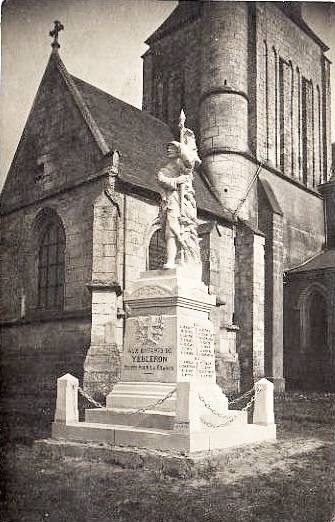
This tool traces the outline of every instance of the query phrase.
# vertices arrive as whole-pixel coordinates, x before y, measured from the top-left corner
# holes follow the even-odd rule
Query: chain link
[[[100,403],[93,399],[93,397],[91,396],[86,392],[79,386],[78,388],[78,392],[86,399],[91,403],[98,408],[104,408],[104,406]]]
[[[226,426],[238,418],[238,415],[227,416],[219,413],[205,401],[203,397],[199,393],[199,399],[211,413],[223,419],[226,419],[225,422],[215,425],[208,421],[203,418],[200,418],[201,422],[208,427],[216,429],[222,427]],[[254,402],[255,400],[255,393],[248,402],[246,406],[241,409],[241,411],[248,411]],[[241,400],[252,393],[255,389],[253,388],[247,392],[236,400],[230,402],[229,404],[235,403]],[[257,392],[259,390],[255,390]]]
[[[235,399],[234,399],[231,401],[229,401],[228,405],[236,404],[242,400],[247,397],[254,392],[254,387],[252,387],[252,388],[240,396]]]
[[[221,418],[225,418],[226,416],[227,415],[223,414],[220,413],[216,410],[208,403],[205,400],[199,393],[199,397],[200,401],[205,405],[205,407],[215,415]],[[229,402],[228,405],[231,405],[239,402],[250,395],[254,391],[254,387],[253,387],[239,397]],[[252,400],[251,405],[253,401],[254,400]]]
[[[210,404],[206,402],[202,395],[198,394],[200,400],[209,411],[215,415],[221,418],[226,418],[226,415],[218,412],[218,411],[213,408]]]
[[[147,412],[146,411],[154,409],[157,406],[161,404],[173,396],[176,391],[176,388],[174,388],[174,389],[167,394],[167,395],[162,398],[161,398],[154,403],[152,403],[145,407],[143,407],[133,412],[127,414],[130,415],[140,414],[144,414]]]
[[[164,402],[168,399],[171,398],[176,391],[176,387],[171,391],[167,394],[167,395],[162,398],[161,398],[154,403],[152,403],[145,407],[143,407],[133,412],[127,413],[126,412],[127,415],[144,414],[147,410],[151,410],[153,409]],[[78,388],[78,392],[86,399],[91,403],[98,408],[106,408],[102,404],[98,402],[91,396],[86,392],[79,386]]]
[[[201,417],[201,422],[207,426],[215,429],[220,427],[224,427],[232,422],[238,417],[236,415],[230,417],[225,414],[220,413],[216,410],[208,403],[205,400],[199,393],[198,395],[200,400],[209,411],[215,415],[220,418],[225,419],[225,421],[219,425],[215,425],[206,420]],[[176,391],[176,387],[165,396],[159,399],[155,402],[150,404],[145,407],[140,408],[132,412],[126,414],[130,416],[138,414],[145,414],[146,412],[155,408],[163,403],[174,395]],[[96,407],[99,408],[104,408],[104,406],[96,400],[79,386],[78,391],[81,395]],[[245,393],[241,396],[229,402],[229,405],[236,403],[242,400],[249,395],[254,391],[254,387]],[[255,400],[255,393],[245,407],[240,411],[247,411],[251,407]]]
[[[246,411],[251,407],[255,400],[256,396],[254,395],[253,395],[249,402],[247,404],[241,411]]]
[[[236,416],[226,417],[226,421],[218,425],[215,425],[208,421],[203,418],[200,418],[201,422],[204,424],[208,427],[216,429],[222,427],[226,426],[232,422],[238,417],[235,415]]]

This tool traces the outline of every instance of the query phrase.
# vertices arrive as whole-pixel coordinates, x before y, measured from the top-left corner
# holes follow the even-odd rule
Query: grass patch
[[[268,443],[226,451],[212,462],[209,456],[205,475],[200,479],[182,480],[147,471],[136,471],[97,462],[88,462],[77,459],[55,461],[37,458],[29,445],[18,444],[2,452],[3,479],[2,488],[2,522],[108,522],[112,521],[127,522],[147,521],[154,522],[198,522],[202,521],[219,522],[330,522],[335,505],[333,428],[329,422],[332,412],[334,396],[306,397],[298,400],[295,396],[285,396],[276,400],[279,440],[277,444]],[[328,422],[309,422],[309,416],[314,416],[314,411]],[[303,423],[296,415],[304,415]]]

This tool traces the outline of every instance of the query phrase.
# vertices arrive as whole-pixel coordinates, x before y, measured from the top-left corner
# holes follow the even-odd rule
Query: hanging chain
[[[99,408],[104,408],[104,406],[100,403],[95,400],[95,399],[86,392],[79,386],[78,388],[78,392],[86,399],[96,407]]]
[[[218,411],[213,408],[210,404],[206,402],[202,395],[198,394],[200,400],[209,411],[215,415],[221,418],[226,418],[226,415],[218,412]]]
[[[206,420],[201,417],[201,422],[207,426],[215,429],[226,426],[235,420],[238,416],[234,415],[232,416],[228,416],[225,414],[220,413],[208,403],[206,401],[199,393],[198,395],[200,400],[208,410],[216,416],[222,419],[225,419],[224,422],[218,425],[215,425]],[[144,407],[140,408],[135,411],[126,414],[130,416],[138,414],[145,414],[147,411],[152,410],[163,403],[174,395],[176,391],[176,387],[165,396],[159,399],[155,402],[148,405]],[[96,400],[79,386],[78,391],[82,396],[97,408],[104,408],[104,406]],[[239,402],[251,394],[254,390],[257,392],[254,387],[239,397],[229,402],[229,405]],[[245,407],[243,407],[241,411],[247,411],[251,407],[255,400],[255,393],[249,401]]]
[[[167,395],[162,398],[161,398],[154,403],[152,403],[133,412],[127,413],[127,415],[144,414],[147,410],[151,410],[153,409],[167,400],[172,397],[175,392],[176,392],[176,388],[172,389]],[[86,392],[79,386],[78,388],[78,392],[86,399],[96,407],[99,408],[106,408],[102,404],[98,402],[90,395]]]
[[[229,401],[228,405],[231,405],[239,402],[253,393],[254,389],[254,387],[252,387],[252,388],[240,396],[231,401]]]
[[[167,395],[162,398],[161,398],[154,403],[152,403],[133,412],[128,413],[128,415],[142,414],[146,413],[146,411],[154,409],[157,406],[161,404],[173,396],[176,391],[176,388],[174,388],[174,389],[167,394]]]
[[[199,393],[199,399],[205,406],[209,411],[220,418],[225,419],[225,421],[217,425],[211,423],[203,418],[200,419],[202,423],[208,427],[215,429],[220,428],[226,426],[231,423],[238,418],[238,415],[232,415],[230,416],[226,414],[225,415],[218,412],[204,400],[204,399]],[[253,388],[238,398],[228,403],[231,404],[238,402],[244,398],[250,395],[253,391],[257,392],[258,390],[253,387]],[[251,407],[255,400],[255,393],[253,395],[245,407],[242,408],[241,411],[248,411]]]

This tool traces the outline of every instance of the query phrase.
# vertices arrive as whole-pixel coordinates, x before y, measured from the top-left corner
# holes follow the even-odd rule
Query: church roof
[[[149,38],[144,42],[148,45],[152,45],[151,44],[183,26],[186,23],[192,21],[200,16],[201,12],[201,1],[180,0],[177,6],[169,16]],[[280,9],[317,44],[321,47],[322,51],[325,52],[329,50],[329,48],[310,27],[303,18],[302,7],[299,2],[275,2],[274,5]]]
[[[201,2],[189,1],[180,1],[177,6],[174,10],[169,16],[149,38],[144,42],[150,46],[155,41],[160,39],[167,34],[183,26],[187,22],[191,21],[199,17],[201,8]]]
[[[296,273],[300,273],[307,272],[315,270],[334,269],[335,271],[335,249],[327,249],[314,257],[303,264],[293,269],[289,270],[289,273],[295,274]]]
[[[166,149],[168,142],[174,139],[168,126],[148,113],[140,110],[124,102],[88,83],[75,77],[70,76],[80,94],[89,112],[96,124],[110,150],[118,150],[121,155],[119,174],[121,180],[142,188],[148,189],[158,193],[159,188],[155,178],[155,174],[167,160]],[[199,208],[232,221],[232,214],[224,208],[215,195],[207,180],[196,173],[194,183],[197,202]]]
[[[82,117],[83,124],[87,126],[97,145],[103,158],[115,150],[119,150],[120,156],[118,179],[133,186],[158,194],[159,190],[155,175],[168,159],[167,154],[167,144],[174,139],[168,126],[145,111],[140,110],[122,101],[94,86],[69,74],[57,51],[53,50],[47,67],[7,177],[5,185],[1,195],[1,214],[8,212],[6,205],[6,196],[11,187],[10,180],[15,174],[15,166],[19,161],[20,155],[26,146],[27,136],[29,136],[31,126],[30,122],[39,103],[39,94],[50,72],[54,71],[60,75]],[[196,172],[194,183],[198,208],[230,221],[234,220],[232,214],[223,207],[206,177]],[[22,183],[16,182],[22,192]],[[16,210],[10,206],[10,211]]]

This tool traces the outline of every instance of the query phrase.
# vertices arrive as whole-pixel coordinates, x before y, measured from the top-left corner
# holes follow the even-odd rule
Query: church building
[[[164,23],[147,40],[148,49],[143,57],[143,109],[138,109],[93,86],[70,74],[60,56],[58,36],[62,24],[55,22],[51,55],[11,166],[1,197],[1,354],[3,386],[8,408],[31,416],[52,415],[57,378],[67,372],[78,377],[85,391],[102,401],[119,378],[127,316],[124,295],[144,271],[162,269],[166,256],[159,212],[160,190],[155,176],[167,160],[167,145],[178,137],[178,124],[181,108],[186,113],[186,126],[195,132],[201,162],[194,180],[198,214],[203,280],[217,300],[211,318],[215,326],[216,364],[218,383],[227,395],[247,390],[263,375],[272,380],[278,392],[286,389],[335,390],[335,176],[331,174],[330,109],[330,62],[324,54],[328,48],[303,20],[300,3],[181,1]]]

